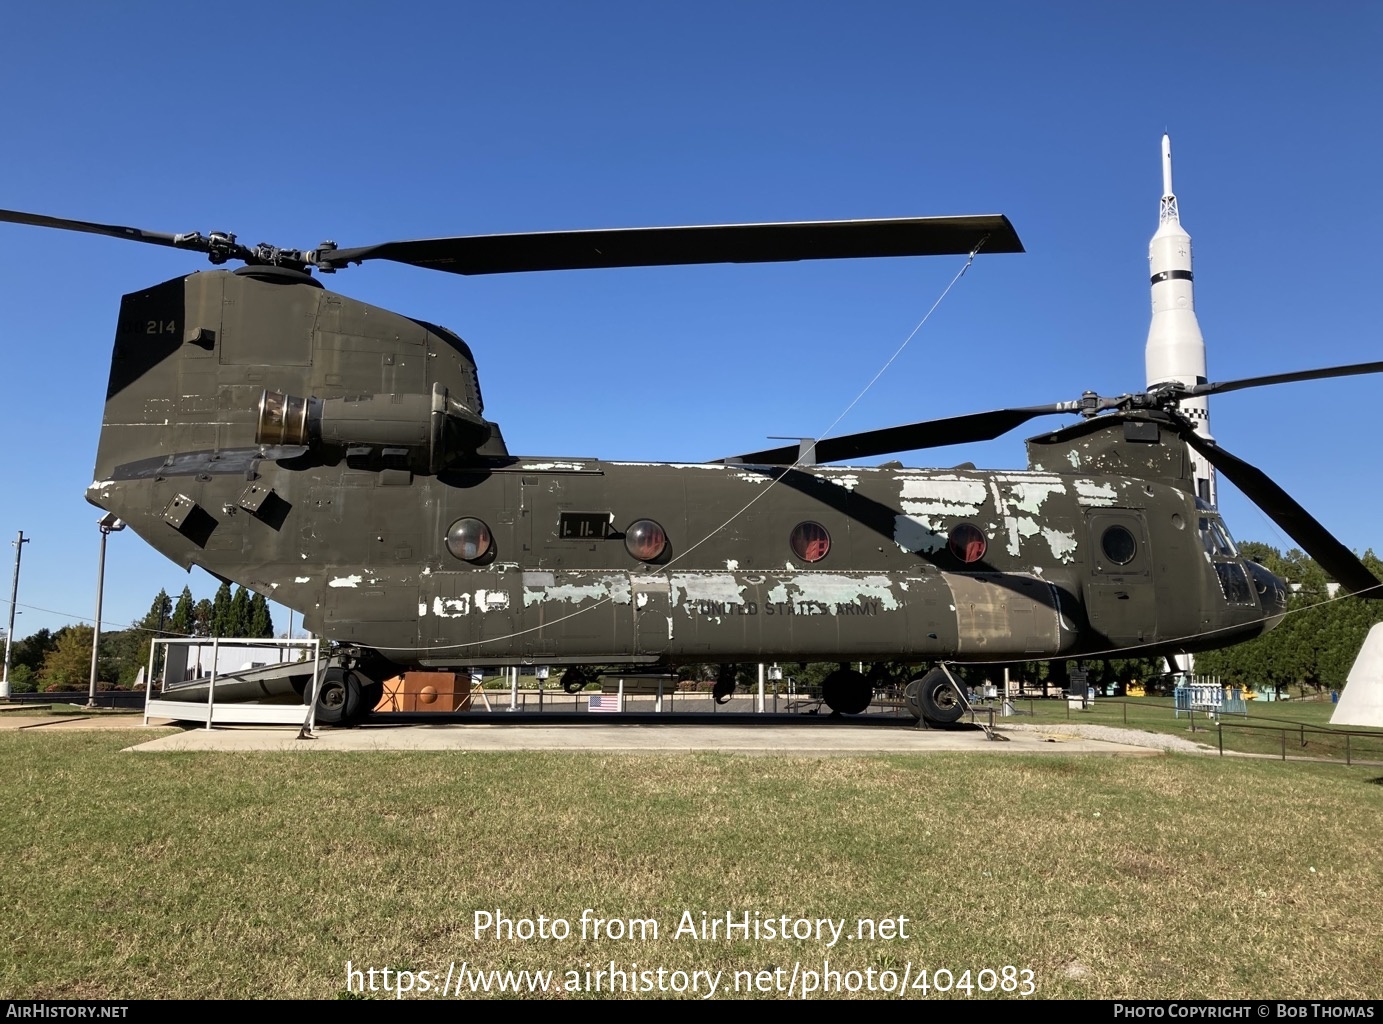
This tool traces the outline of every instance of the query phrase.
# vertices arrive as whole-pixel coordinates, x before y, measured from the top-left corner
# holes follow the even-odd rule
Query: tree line
[[[161,588],[147,614],[124,630],[102,631],[98,663],[98,689],[129,688],[134,684],[142,667],[147,669],[152,639],[184,637],[269,638],[274,636],[273,620],[266,598],[223,582],[213,598],[194,601],[190,588],[185,587],[176,602]],[[45,628],[12,644],[10,678],[12,693],[82,690],[89,686],[93,627],[82,623],[52,631]]]

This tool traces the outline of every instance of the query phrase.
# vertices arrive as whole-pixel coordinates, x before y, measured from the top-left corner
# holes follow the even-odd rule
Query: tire
[[[909,689],[917,684],[917,700],[920,716],[935,724],[946,725],[958,723],[965,713],[965,706],[944,670],[935,667],[919,680],[915,680],[909,684]]]
[[[863,713],[869,707],[873,697],[873,687],[865,677],[858,672],[847,669],[838,669],[828,675],[822,684],[822,699],[833,712],[852,715]]]
[[[362,687],[362,697],[360,713],[361,717],[371,714],[380,703],[384,694],[384,682],[367,681]]]
[[[909,681],[905,686],[903,691],[905,708],[914,719],[922,719],[922,707],[920,695],[924,677],[919,677]]]
[[[327,670],[319,686],[315,716],[316,723],[322,725],[353,725],[370,709],[365,706],[364,684],[360,676],[348,669],[332,668]],[[310,701],[312,689],[310,684],[304,695],[305,702]]]
[[[567,669],[561,678],[561,686],[566,693],[574,695],[580,692],[585,686],[587,682],[586,672],[578,666],[574,666]]]

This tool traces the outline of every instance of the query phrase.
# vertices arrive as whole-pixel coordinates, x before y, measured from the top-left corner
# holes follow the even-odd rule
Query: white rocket
[[[1207,382],[1205,346],[1194,310],[1191,239],[1180,224],[1176,198],[1172,190],[1170,137],[1164,133],[1162,141],[1163,192],[1160,210],[1160,224],[1149,244],[1152,315],[1145,351],[1145,363],[1148,387],[1171,379],[1192,385]],[[1200,455],[1188,449],[1192,462],[1197,496],[1212,506],[1217,504],[1215,471]],[[1181,403],[1180,409],[1192,422],[1200,436],[1211,439],[1208,422],[1208,399],[1203,397]]]

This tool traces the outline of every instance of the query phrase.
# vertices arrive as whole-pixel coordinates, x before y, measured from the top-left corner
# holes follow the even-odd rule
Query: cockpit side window
[[[1207,516],[1202,516],[1197,520],[1202,544],[1207,554],[1213,558],[1237,558],[1237,551],[1227,531],[1219,519]]]

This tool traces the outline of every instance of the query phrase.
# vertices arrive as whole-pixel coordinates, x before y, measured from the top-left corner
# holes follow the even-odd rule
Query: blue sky
[[[1029,252],[980,259],[839,431],[1141,388],[1148,319],[1147,244],[1158,220],[1160,133],[1171,130],[1182,220],[1195,242],[1196,302],[1213,380],[1381,358],[1378,305],[1383,5],[1228,4],[651,3],[342,4],[325,5],[55,4],[13,6],[0,39],[0,91],[5,97],[0,207],[165,231],[222,230],[288,247],[521,230],[1005,212]],[[488,413],[516,453],[701,461],[761,446],[764,436],[822,433],[905,338],[963,263],[947,258],[572,272],[466,279],[378,262],[330,278],[332,289],[457,330],[476,350]],[[26,534],[16,636],[90,617],[94,606],[98,512],[82,499],[91,475],[119,296],[206,265],[195,255],[107,239],[0,224],[0,539]],[[1223,446],[1267,470],[1350,547],[1381,549],[1377,376],[1238,393],[1211,400],[1211,429]],[[109,543],[105,623],[141,617],[159,587],[210,597],[216,582],[198,569],[188,576],[127,532]],[[1022,466],[1022,431],[1000,442],[909,456],[909,465]],[[1263,516],[1222,483],[1222,506],[1235,536],[1292,546]],[[0,547],[0,602],[8,599],[13,546]]]

